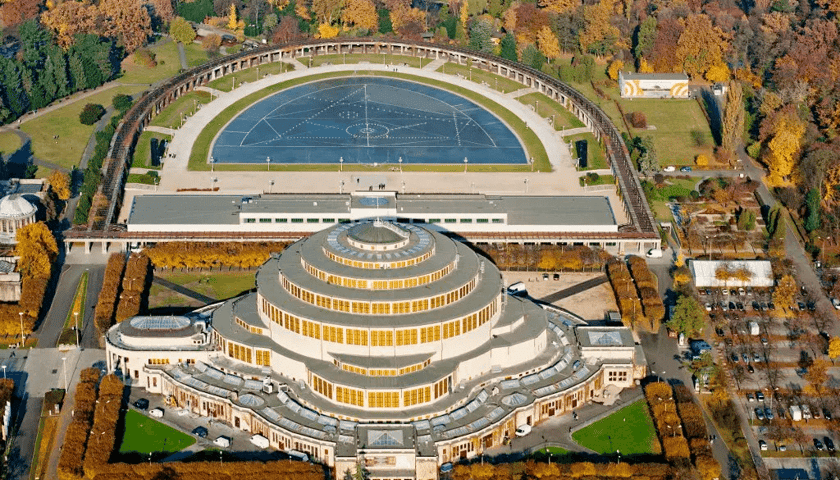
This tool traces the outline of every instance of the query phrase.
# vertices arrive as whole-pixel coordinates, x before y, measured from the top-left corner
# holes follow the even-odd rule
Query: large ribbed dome
[[[34,215],[38,209],[19,194],[12,194],[0,199],[0,218],[7,219],[25,218]]]
[[[391,244],[400,242],[408,238],[409,232],[403,229],[398,226],[379,221],[370,223],[361,223],[354,226],[348,230],[347,235],[352,238],[361,242],[373,244]]]

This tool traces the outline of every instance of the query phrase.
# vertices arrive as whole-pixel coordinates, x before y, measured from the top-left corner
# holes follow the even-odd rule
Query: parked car
[[[220,436],[215,439],[213,443],[217,446],[222,448],[226,448],[230,447],[231,443],[231,441],[230,437],[222,436]]]
[[[134,406],[139,410],[144,410],[148,409],[149,405],[149,400],[145,398],[140,398],[134,402]]]
[[[150,416],[156,418],[162,418],[164,415],[164,410],[160,408],[155,408],[151,410],[150,409],[149,414]]]
[[[553,273],[553,280],[558,281],[560,280],[560,275],[559,273],[555,273],[554,275]]]
[[[765,400],[765,396],[762,391],[757,391],[756,393],[756,397],[757,401],[759,401],[763,402]]]
[[[823,441],[826,446],[828,450],[828,451],[833,452],[835,451],[835,445],[832,439],[826,436],[827,437],[824,437]]]
[[[523,437],[529,434],[532,430],[532,429],[531,425],[525,424],[521,424],[523,425],[518,426],[516,430],[515,431],[515,435],[518,437]]]
[[[676,167],[673,165],[668,165],[662,170],[665,172],[674,172],[676,171]]]
[[[764,410],[765,417],[769,420],[773,420],[774,418],[774,414],[770,408],[769,407],[765,407]]]
[[[758,301],[753,301],[751,305],[752,305],[752,309],[756,311],[760,310],[760,305]]]
[[[743,303],[742,302],[738,302],[736,303],[736,307],[739,311],[743,312],[745,311],[745,307]]]
[[[831,419],[832,421],[833,417],[829,409],[823,409],[824,417],[825,419],[830,421]]]
[[[731,311],[737,310],[735,309],[737,308],[735,303],[730,301],[728,306]]]
[[[705,307],[706,311],[711,312],[712,310],[712,306],[709,302],[705,303]]]
[[[744,296],[746,292],[744,288],[743,287],[739,287],[738,289],[738,293],[740,296]]]
[[[692,172],[692,167],[688,166],[685,166],[680,168],[680,172],[689,173],[687,172]]]
[[[769,343],[767,338],[763,337],[762,336],[761,341],[762,345],[767,346]]]
[[[764,420],[765,418],[764,412],[762,408],[755,408],[754,411],[756,418],[756,419],[760,420]]]
[[[813,440],[814,447],[819,451],[821,451],[825,450],[825,448],[823,444],[819,439],[815,438]]]
[[[756,362],[756,363],[761,361],[760,355],[758,353],[754,353],[753,356],[753,361]]]
[[[747,401],[750,402],[754,402],[755,400],[755,398],[753,394],[751,393],[747,393],[746,396]]]
[[[774,302],[769,302],[768,304],[768,308],[770,311],[774,311],[776,308]]]
[[[832,297],[831,300],[831,302],[835,309],[836,309],[840,310],[840,300],[839,300],[836,298]]]
[[[767,443],[763,440],[759,440],[759,444],[760,450],[764,451],[768,450],[768,448]]]
[[[782,452],[785,452],[787,450],[786,445],[782,444],[781,443],[778,447],[778,450]]]
[[[197,426],[199,427],[194,428],[191,433],[196,436],[202,438],[206,438],[208,431],[205,427],[201,426]]]
[[[798,303],[797,301],[797,306],[800,311],[804,311],[806,310],[806,306],[804,302],[799,301]]]
[[[748,364],[747,367],[747,371],[751,374],[755,372],[755,371],[754,367],[750,364]]]
[[[729,295],[729,290],[725,288],[721,290],[722,295],[727,296]]]
[[[746,353],[742,353],[742,359],[744,363],[749,363],[750,360],[749,359],[748,355]]]

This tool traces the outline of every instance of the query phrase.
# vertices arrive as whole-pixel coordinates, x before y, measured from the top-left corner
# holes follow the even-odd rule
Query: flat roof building
[[[623,72],[619,71],[619,87],[622,98],[689,98],[689,90],[688,85],[689,79],[687,75],[683,73],[639,73]]]

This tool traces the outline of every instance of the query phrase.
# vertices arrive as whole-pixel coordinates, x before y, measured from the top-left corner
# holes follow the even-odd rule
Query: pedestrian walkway
[[[166,128],[168,127],[154,126],[146,126],[144,130],[147,131],[155,132],[170,135],[174,135],[176,131],[176,129]]]
[[[209,87],[205,86],[197,86],[196,90],[209,92],[212,96],[217,97],[226,93],[226,92]],[[146,128],[149,129],[149,127]]]
[[[590,129],[587,127],[578,127],[580,128],[565,129],[557,132],[558,136],[563,137],[576,135],[578,134],[590,132]]]
[[[211,297],[209,297],[177,284],[171,282],[161,278],[155,277],[152,282],[176,292],[206,304],[215,303],[217,300]]]
[[[435,71],[439,68],[444,64],[446,63],[446,60],[442,58],[439,58],[432,61],[426,65],[422,67],[423,70],[434,71]]]
[[[296,70],[304,70],[308,69],[307,65],[304,64],[295,58],[284,58],[280,61],[293,65]]]
[[[18,137],[21,142],[21,146],[17,151],[9,153],[6,157],[7,160],[20,150],[27,148],[30,152],[30,157],[29,157],[34,165],[41,166],[55,170],[58,170],[67,173],[69,169],[51,162],[35,157],[31,152],[31,138],[26,132],[10,126],[0,127],[0,131],[7,131],[13,133],[18,136]]]
[[[523,88],[506,94],[505,95],[510,98],[515,98],[513,99],[532,93],[537,93],[538,91],[537,89],[531,88]]]

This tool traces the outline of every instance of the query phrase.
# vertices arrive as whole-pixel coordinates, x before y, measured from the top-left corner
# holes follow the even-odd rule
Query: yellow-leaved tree
[[[624,65],[623,61],[619,60],[615,60],[609,65],[608,70],[608,76],[613,80],[618,80],[619,74]]]
[[[15,250],[16,255],[20,257],[18,265],[20,272],[23,276],[37,278],[49,278],[51,273],[51,265],[58,253],[57,242],[49,229],[44,222],[37,222],[23,227],[17,230],[16,235],[17,244]]]
[[[584,7],[584,13],[585,27],[579,37],[579,42],[582,50],[588,53],[592,46],[609,39],[621,39],[620,31],[611,23],[612,16],[616,7],[616,0],[600,0],[597,4]]]
[[[785,108],[779,112],[773,130],[772,137],[767,145],[765,160],[771,174],[768,180],[772,185],[781,185],[792,172],[797,164],[798,154],[801,147],[801,139],[805,131],[805,126],[793,108]]]
[[[550,61],[559,57],[561,53],[558,40],[552,30],[547,26],[543,26],[538,33],[537,38],[537,45],[540,52]]]
[[[339,32],[339,28],[336,26],[332,26],[326,23],[319,24],[318,33],[319,38],[323,39],[327,39],[336,37]]]
[[[60,171],[56,170],[49,176],[48,180],[54,193],[57,195],[60,200],[65,201],[69,199],[71,195],[70,182],[69,175]]]
[[[573,10],[582,3],[578,0],[538,0],[538,5],[553,13],[562,14]]]
[[[729,67],[725,63],[721,62],[720,63],[713,65],[706,71],[705,76],[708,81],[713,82],[725,82],[729,80],[731,73]]]
[[[675,52],[677,59],[685,72],[692,77],[701,77],[714,66],[723,64],[724,55],[729,48],[728,37],[719,27],[713,26],[710,18],[704,14],[697,14],[688,16],[684,21],[684,29],[679,38]]]
[[[238,27],[238,22],[235,3],[231,3],[230,6],[229,20],[227,25],[230,30],[234,30]]]
[[[347,4],[342,13],[342,21],[345,25],[349,25],[368,30],[372,32],[376,30],[378,23],[378,18],[375,5],[371,0],[348,0]]]
[[[833,361],[840,357],[840,337],[835,336],[830,339],[828,350],[828,355]]]
[[[797,289],[795,279],[790,275],[784,275],[778,282],[777,286],[773,292],[773,302],[781,309],[789,309],[793,304]]]
[[[639,62],[638,69],[639,73],[654,73],[654,70],[653,65],[644,58],[640,58],[638,64]]]
[[[459,18],[462,25],[466,30],[466,24],[469,17],[469,11],[468,0],[463,0],[460,10]]]

